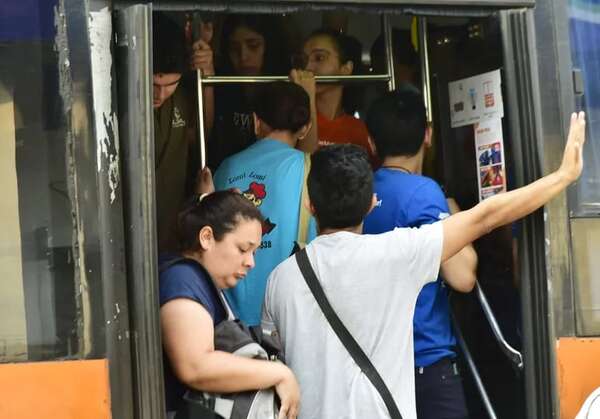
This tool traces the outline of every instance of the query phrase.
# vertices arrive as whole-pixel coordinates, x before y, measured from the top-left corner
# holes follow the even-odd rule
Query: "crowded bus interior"
[[[254,101],[267,81],[301,79],[307,70],[316,75],[316,102],[319,146],[336,141],[322,137],[326,123],[342,116],[349,125],[348,132],[356,132],[355,120],[365,120],[370,105],[387,90],[410,84],[422,93],[427,108],[428,124],[432,130],[432,144],[426,153],[422,173],[441,184],[446,197],[454,199],[460,209],[471,208],[486,197],[515,187],[513,152],[506,111],[500,120],[501,156],[496,162],[494,144],[489,143],[489,153],[478,143],[473,125],[455,123],[455,113],[471,106],[471,102],[454,103],[450,87],[454,82],[492,73],[501,82],[486,93],[486,100],[508,104],[502,84],[504,59],[499,16],[495,14],[479,17],[417,17],[406,14],[388,14],[345,11],[304,11],[281,14],[244,14],[191,11],[154,11],[154,79],[156,196],[158,245],[159,254],[172,250],[173,223],[160,217],[194,193],[201,168],[205,165],[215,174],[223,160],[251,146],[256,140],[252,116]],[[525,337],[522,330],[518,245],[521,226],[515,223],[491,232],[474,243],[478,259],[475,289],[468,293],[449,291],[449,299],[459,348],[459,360],[470,418],[523,418],[526,414],[521,352]],[[156,77],[157,51],[182,48],[190,59],[181,80]],[[187,165],[168,156],[167,131],[179,126],[185,126],[190,145]],[[164,95],[174,88],[178,90],[187,112],[164,120],[156,116]],[[172,172],[175,166],[184,171],[185,190],[181,196],[167,186],[171,180],[163,173]],[[263,197],[259,177],[240,192],[255,202]],[[332,54],[343,54],[353,64],[332,69],[323,67]],[[175,25],[183,35],[176,40],[155,37],[164,27]],[[358,136],[352,142],[361,145],[370,155],[374,170],[381,164],[369,144]],[[344,37],[343,51],[333,45],[326,35],[333,33]],[[465,97],[471,99],[475,110],[475,93],[468,92]],[[271,246],[264,236],[261,246]],[[198,122],[199,109],[204,116]]]
[[[309,167],[329,150],[350,149],[329,144],[352,143],[374,192],[381,174],[427,182],[430,190],[407,201],[412,211],[388,217],[398,223],[380,232],[372,220],[387,204],[368,191],[372,206],[363,210],[359,221],[340,225],[365,227],[351,240],[376,243],[351,253],[332,245],[326,259],[357,270],[329,275],[335,285],[324,290],[348,309],[339,318],[357,320],[368,356],[387,355],[382,372],[404,417],[424,419],[417,405],[434,398],[417,394],[426,374],[440,398],[467,408],[469,418],[573,418],[600,384],[600,290],[598,286],[600,227],[600,31],[598,0],[260,0],[0,0],[0,232],[0,314],[0,416],[14,418],[58,416],[171,419],[178,413],[169,390],[186,388],[173,371],[171,351],[187,347],[190,336],[205,345],[190,356],[195,366],[216,366],[194,356],[215,353],[216,317],[238,317],[261,335],[277,322],[263,316],[270,275],[305,247],[309,252],[338,232],[319,234],[309,204]],[[313,356],[307,369],[287,360],[276,369],[269,354],[259,361],[228,354],[212,372],[239,373],[239,362],[263,363],[241,379],[220,376],[223,395],[265,387],[273,394],[281,381],[299,379],[295,394],[345,409],[359,405],[358,415],[321,414],[300,409],[300,417],[390,417],[365,372],[326,323],[309,291],[296,269],[277,290],[289,298],[267,298],[298,314],[289,330],[308,331],[295,353]],[[456,211],[493,206],[512,192],[556,171],[563,163],[571,112],[584,110],[587,125],[582,178],[526,217],[488,232],[464,248],[470,255],[462,288],[442,270],[422,287],[396,248],[413,250],[413,260],[438,260],[411,239],[392,245],[378,241],[397,227],[424,227],[401,232],[418,234],[462,218],[445,218]],[[212,293],[224,297],[205,324],[174,339],[163,321],[165,271],[186,266],[182,257],[197,256],[200,237],[181,223],[217,204],[227,202],[211,215],[229,227],[239,224],[236,210],[252,221],[255,240],[215,259],[203,277],[209,289],[216,269],[230,269],[227,285]],[[320,174],[352,200],[351,176],[323,176],[338,162],[330,160]],[[391,147],[382,158],[382,131],[398,146],[411,138],[421,140],[417,154]],[[415,119],[418,130],[398,129],[395,112]],[[277,369],[266,384],[239,386],[244,379],[263,378]],[[345,393],[341,404],[318,389],[326,389]],[[342,200],[323,192],[332,209]],[[214,388],[187,385],[212,397]],[[355,263],[376,255],[386,263]],[[442,410],[431,402],[430,417],[439,418]],[[230,268],[244,254],[242,272]],[[405,199],[400,187],[389,190]],[[396,94],[408,101],[389,102]],[[314,381],[300,382],[308,372]],[[359,382],[362,394],[351,393]]]

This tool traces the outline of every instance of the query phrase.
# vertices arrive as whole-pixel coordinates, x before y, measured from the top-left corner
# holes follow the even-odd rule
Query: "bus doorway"
[[[482,198],[481,187],[497,192],[522,185],[521,162],[514,160],[511,118],[517,111],[508,106],[515,92],[506,81],[504,44],[505,40],[499,13],[470,13],[463,17],[396,15],[384,17],[380,11],[369,9],[367,13],[344,11],[333,13],[292,9],[280,18],[289,23],[283,26],[292,31],[291,42],[298,44],[314,30],[325,24],[338,25],[337,29],[354,36],[360,43],[360,58],[365,71],[354,78],[320,80],[324,83],[356,84],[363,89],[363,102],[353,110],[353,117],[363,119],[371,99],[403,82],[410,82],[423,90],[434,132],[434,147],[428,158],[425,173],[443,185],[448,197],[454,198],[461,208],[470,208]],[[473,379],[466,360],[461,363],[471,418],[500,417],[532,417],[526,414],[525,375],[513,358],[507,357],[486,319],[476,294],[462,295],[454,293],[451,298],[457,324],[471,353],[493,411],[492,415]],[[523,331],[521,313],[527,305],[527,297],[521,297],[519,275],[522,266],[517,257],[524,233],[520,224],[492,232],[475,244],[479,257],[478,279],[505,340],[515,351],[522,351],[525,342],[534,338]],[[452,123],[453,104],[450,98],[450,84],[468,78],[495,71],[502,81],[497,99],[504,103],[500,134],[503,138],[501,163],[481,164],[481,153],[477,148],[473,123],[457,126]],[[154,176],[152,143],[146,143],[144,148],[135,150],[144,156],[127,156],[134,149],[125,144],[126,169],[132,182],[144,182],[129,189],[145,206],[146,216],[137,217],[147,233],[138,238],[156,240],[153,219],[155,191],[147,186]],[[245,86],[288,78],[287,72],[246,77],[217,70],[215,76],[199,77],[200,87]],[[145,267],[139,275],[156,274],[155,248],[132,241],[130,266]],[[129,71],[129,78],[138,84],[133,88],[148,89],[151,61],[146,54]],[[394,55],[393,37],[385,34],[385,24],[390,35],[398,28],[414,51],[417,59],[403,63],[401,54]],[[203,14],[196,7],[169,7],[174,20],[184,27],[196,13]],[[484,185],[481,167],[499,167],[500,181],[497,176]],[[379,62],[373,52],[378,39],[387,39],[383,63]],[[130,111],[135,115],[142,115],[151,133],[152,127],[149,104],[136,104],[144,108],[142,112]],[[213,46],[216,59],[223,58],[225,45],[219,38],[217,29]],[[206,130],[199,130],[196,140],[200,151],[212,140]],[[197,74],[189,74],[188,93],[196,99],[202,98],[194,84]],[[134,307],[141,319],[145,311],[153,307],[157,311],[156,301],[139,300],[146,304],[146,308]],[[211,13],[209,17],[218,23],[237,13]],[[148,21],[152,16],[140,12],[137,18]],[[134,295],[143,294],[145,286],[140,283],[138,291],[133,290]],[[146,397],[141,392],[137,395],[139,407],[145,405],[141,398]],[[210,157],[199,153],[198,161],[210,161]],[[145,65],[145,80],[136,77]],[[132,99],[121,90],[123,102]],[[141,345],[136,351],[149,351]],[[128,141],[128,134],[121,134],[124,141]],[[144,177],[133,176],[141,170]],[[120,36],[123,47],[127,38]],[[129,120],[121,118],[122,127]],[[158,334],[154,323],[152,333]],[[159,349],[152,348],[154,357]],[[138,131],[129,135],[144,135]],[[150,99],[148,90],[143,97]],[[290,56],[288,70],[293,63]],[[147,54],[151,47],[145,44]]]
[[[427,19],[429,78],[431,85],[431,111],[436,147],[428,172],[443,185],[447,196],[455,199],[460,208],[470,208],[489,196],[517,187],[514,154],[509,127],[508,91],[502,81],[505,77],[502,38],[498,15],[485,18]],[[450,297],[457,328],[470,352],[497,418],[527,418],[524,378],[520,354],[523,349],[523,340],[530,338],[523,335],[521,291],[518,248],[522,231],[520,222],[491,232],[474,243],[478,256],[477,281],[476,289],[468,294],[452,292]],[[466,361],[464,349],[461,353],[469,412],[472,418],[486,418],[490,416]],[[493,102],[503,102],[501,111],[478,123],[461,123],[459,115],[462,110],[476,112],[476,107],[497,108]],[[494,316],[502,336],[495,335],[489,317]],[[464,102],[456,99],[457,89],[465,88]],[[490,310],[486,313],[480,294],[486,295]],[[486,85],[496,78],[502,83],[495,88]],[[481,133],[485,129],[496,129],[487,138]]]

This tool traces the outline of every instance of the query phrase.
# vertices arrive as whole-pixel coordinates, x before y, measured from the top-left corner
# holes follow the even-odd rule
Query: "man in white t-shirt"
[[[417,297],[425,282],[436,280],[440,264],[477,238],[495,228],[531,213],[562,191],[581,174],[582,166],[581,152],[585,136],[584,114],[574,115],[561,167],[555,172],[525,187],[490,198],[469,210],[458,213],[439,222],[416,229],[398,229],[378,235],[361,235],[363,219],[377,201],[373,193],[372,173],[366,153],[357,146],[339,145],[325,147],[313,154],[308,183],[310,206],[319,227],[319,236],[307,246],[307,254],[326,295],[337,314],[372,362],[390,390],[404,419],[416,419],[414,383],[412,318]],[[327,322],[304,280],[294,258],[288,258],[270,274],[263,310],[263,330],[268,331],[278,330],[284,347],[285,360],[297,377],[301,390],[300,418],[362,419],[388,418],[389,414],[381,397],[368,379],[360,370]]]

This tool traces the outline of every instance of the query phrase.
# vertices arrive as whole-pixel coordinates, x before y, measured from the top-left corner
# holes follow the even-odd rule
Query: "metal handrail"
[[[451,315],[454,331],[460,348],[475,382],[475,384],[481,396],[483,404],[490,418],[491,419],[497,419],[497,416],[484,385],[473,359],[456,320],[453,315]]]
[[[429,54],[429,49],[428,44],[429,40],[427,28],[427,18],[423,17],[419,17],[418,24],[419,46],[422,81],[422,91],[423,97],[426,107],[426,115],[428,123],[432,123],[433,119],[430,79]]]
[[[265,83],[276,81],[289,81],[289,76],[204,76],[202,79],[202,85],[230,84]],[[369,75],[347,75],[325,76],[315,76],[315,81],[318,83],[341,83],[364,82],[389,82],[390,77],[386,74]]]
[[[521,353],[514,348],[506,341],[489,304],[486,296],[478,282],[476,282],[475,289],[477,297],[480,303],[485,316],[501,349],[504,353],[516,366],[519,370],[523,370],[523,358]]]
[[[262,83],[277,81],[285,81],[289,80],[289,76],[254,76],[250,77],[242,76],[203,76],[200,70],[197,70],[197,101],[198,125],[200,144],[200,159],[202,169],[206,164],[206,143],[204,123],[204,107],[202,90],[204,85],[231,84]],[[392,32],[388,14],[382,14],[383,31],[385,42],[385,50],[387,58],[387,74],[348,75],[322,76],[316,76],[314,80],[318,83],[342,83],[365,82],[387,82],[389,91],[395,89],[394,74],[394,66],[392,42]]]

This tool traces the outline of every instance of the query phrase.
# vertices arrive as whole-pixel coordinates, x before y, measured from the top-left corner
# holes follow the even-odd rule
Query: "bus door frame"
[[[121,120],[121,134],[127,189],[132,195],[126,198],[128,211],[127,224],[130,228],[127,237],[128,278],[132,316],[132,330],[138,342],[133,351],[136,382],[134,389],[137,416],[155,419],[164,417],[162,366],[158,312],[156,257],[154,215],[154,177],[152,136],[151,79],[143,75],[151,75],[151,10],[219,10],[231,12],[253,10],[247,2],[233,2],[221,7],[223,2],[205,1],[201,3],[175,0],[157,0],[151,3],[132,2],[132,6],[117,7],[117,21],[131,19],[124,27],[118,22],[118,34],[128,35],[129,43],[117,39],[117,49],[127,47],[137,61],[128,71],[126,94],[119,93],[119,109],[129,109],[129,120]],[[538,178],[551,156],[542,152],[542,124],[539,114],[542,108],[538,92],[539,83],[535,50],[536,44],[534,13],[528,8],[536,4],[530,0],[498,1],[415,0],[409,4],[392,1],[313,1],[306,3],[293,0],[279,3],[288,11],[299,10],[334,4],[354,9],[362,7],[377,8],[382,14],[387,10],[404,11],[420,17],[420,41],[426,42],[426,16],[457,15],[456,9],[447,6],[459,6],[467,17],[498,12],[502,29],[505,80],[508,99],[506,111],[510,118],[509,130],[514,143],[517,185],[522,185]],[[545,242],[547,225],[539,211],[523,221],[523,233],[519,241],[522,283],[522,306],[531,308],[523,313],[525,370],[525,381],[528,417],[556,417],[557,406],[554,343],[555,330],[548,318],[550,307],[547,288],[548,280]],[[141,51],[131,47],[134,33],[139,42],[145,37]],[[141,116],[142,125],[137,127],[131,116]],[[144,143],[139,155],[132,147],[140,142]],[[424,77],[424,92],[429,92],[429,77]],[[421,57],[422,66],[427,70],[428,57]],[[211,83],[210,78],[201,78],[201,84]],[[431,101],[428,94],[425,99],[429,110]]]

